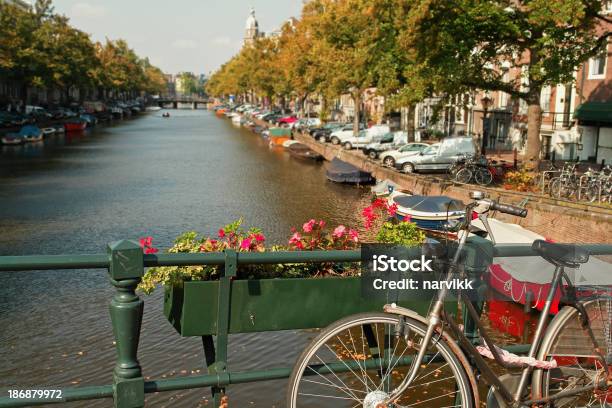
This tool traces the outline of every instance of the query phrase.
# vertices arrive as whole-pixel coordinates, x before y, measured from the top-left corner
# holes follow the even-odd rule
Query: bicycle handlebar
[[[496,210],[500,212],[524,218],[527,216],[528,210],[524,208],[507,204],[502,204],[491,200],[490,210]]]

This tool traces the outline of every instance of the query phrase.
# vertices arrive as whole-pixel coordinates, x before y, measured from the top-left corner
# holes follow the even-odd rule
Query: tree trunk
[[[536,89],[532,89],[528,101],[528,123],[527,142],[525,158],[526,165],[529,170],[537,169],[539,165],[541,145],[540,134],[542,118],[542,110],[540,104],[540,88]]]
[[[415,140],[415,131],[414,110],[414,105],[410,104],[407,108],[407,138],[408,142],[414,142]]]
[[[353,93],[354,108],[353,129],[354,136],[355,136],[359,133],[360,111],[361,97],[361,93],[362,92],[358,91]]]

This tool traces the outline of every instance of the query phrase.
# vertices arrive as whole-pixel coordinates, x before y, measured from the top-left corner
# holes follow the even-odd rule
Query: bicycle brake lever
[[[485,213],[477,215],[479,219],[483,224],[487,232],[489,238],[494,246],[496,245],[495,239],[492,232],[490,225],[488,221],[488,215]]]

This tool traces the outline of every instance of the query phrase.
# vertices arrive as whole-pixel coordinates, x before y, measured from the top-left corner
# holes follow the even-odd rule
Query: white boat
[[[287,148],[293,144],[299,143],[298,141],[294,140],[287,140],[282,143],[283,148],[284,147]]]
[[[50,135],[56,133],[56,128],[52,127],[49,127],[41,129],[44,136]]]
[[[153,112],[160,111],[161,109],[161,107],[157,106],[148,106],[147,108],[146,106],[146,111],[149,112]]]
[[[463,219],[465,215],[465,206],[461,201],[445,196],[430,196],[412,195],[395,191],[388,196],[388,204],[397,206],[396,218],[400,220],[408,219],[422,229],[432,231],[446,231],[452,223]]]
[[[232,123],[235,124],[239,125],[241,124],[243,119],[242,116],[236,113],[234,113],[231,117]]]

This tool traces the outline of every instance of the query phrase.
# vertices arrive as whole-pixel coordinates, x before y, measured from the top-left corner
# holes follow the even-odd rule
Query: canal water
[[[330,224],[358,225],[358,212],[369,200],[369,190],[326,182],[323,165],[298,162],[281,150],[271,150],[260,136],[236,127],[206,111],[177,110],[166,120],[159,111],[75,135],[54,135],[39,143],[16,147],[2,147],[0,154],[0,255],[104,253],[107,243],[119,239],[152,236],[156,247],[167,248],[179,233],[190,230],[213,234],[224,225],[243,216],[246,225],[261,227],[271,243],[286,243],[292,226],[299,226],[310,218],[324,219]],[[115,355],[108,306],[114,293],[104,270],[89,271],[1,272],[0,297],[0,393],[6,397],[8,389],[55,388],[111,384]],[[162,290],[145,298],[145,309],[139,356],[146,378],[167,378],[203,373],[204,358],[199,338],[181,338],[162,315]],[[232,371],[291,366],[313,333],[280,332],[230,336],[229,366]],[[229,395],[235,406],[283,407],[286,383],[279,381],[231,386]],[[159,407],[211,406],[209,389],[147,395],[147,406]],[[113,406],[111,399],[68,405],[95,407]]]

